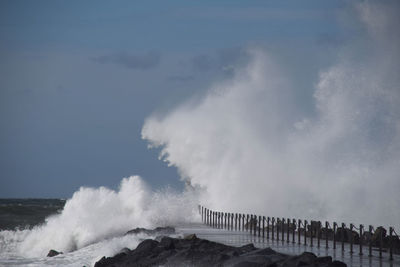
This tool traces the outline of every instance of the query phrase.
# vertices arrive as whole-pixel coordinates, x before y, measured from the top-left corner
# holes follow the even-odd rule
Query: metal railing
[[[321,246],[321,242],[325,241],[325,249],[329,248],[331,242],[333,250],[337,248],[337,243],[340,243],[342,252],[345,252],[345,243],[349,244],[350,254],[354,254],[354,245],[358,245],[360,255],[364,254],[363,246],[368,246],[368,256],[373,257],[372,252],[373,248],[378,249],[380,259],[383,252],[389,252],[389,260],[393,261],[393,253],[400,254],[400,239],[393,227],[389,227],[389,235],[385,228],[381,226],[376,228],[370,225],[367,232],[361,223],[358,227],[351,223],[347,229],[345,222],[341,224],[340,228],[336,222],[331,225],[326,221],[324,227],[320,221],[312,221],[280,218],[240,213],[231,213],[214,211],[199,205],[199,211],[203,223],[213,228],[226,229],[233,231],[247,231],[252,235],[268,239],[290,243],[295,243],[302,244],[301,240],[303,239],[303,245],[307,246],[314,247],[314,238],[319,249]],[[297,234],[297,243],[296,240],[296,232]]]

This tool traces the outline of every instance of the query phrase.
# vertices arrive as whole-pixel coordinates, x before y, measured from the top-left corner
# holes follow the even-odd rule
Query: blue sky
[[[140,134],[145,118],[155,112],[162,114],[190,97],[203,94],[212,83],[226,79],[233,75],[230,67],[247,62],[247,47],[262,47],[277,56],[299,85],[298,98],[311,94],[319,70],[330,63],[338,52],[338,47],[343,46],[359,32],[357,25],[343,27],[343,20],[348,19],[347,2],[338,1],[44,1],[0,1],[0,197],[68,197],[81,186],[107,186],[115,189],[123,177],[140,174],[154,189],[168,185],[179,190],[183,188],[177,172],[158,159],[158,151],[148,149]]]

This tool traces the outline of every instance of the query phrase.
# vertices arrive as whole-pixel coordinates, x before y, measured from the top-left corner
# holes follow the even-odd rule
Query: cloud
[[[216,62],[209,55],[201,54],[202,55],[197,55],[195,56],[191,59],[192,67],[196,70],[203,72],[205,72],[215,68]]]
[[[115,64],[130,69],[146,70],[154,68],[160,64],[161,56],[158,52],[150,51],[146,53],[141,55],[130,55],[126,53],[120,53],[108,55],[99,56],[90,58],[91,60],[100,64]]]

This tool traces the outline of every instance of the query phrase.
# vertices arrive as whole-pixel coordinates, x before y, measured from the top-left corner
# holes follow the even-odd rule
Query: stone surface
[[[47,253],[47,257],[53,257],[59,255],[60,254],[64,254],[61,252],[59,252],[55,250],[50,250],[48,254]]]
[[[344,263],[333,261],[331,257],[317,257],[314,253],[306,252],[296,256],[291,256],[276,252],[270,248],[258,249],[252,244],[245,245],[241,247],[234,247],[198,238],[194,235],[191,235],[186,238],[180,239],[163,236],[160,241],[149,239],[143,241],[133,250],[126,249],[113,257],[104,257],[94,265],[98,267],[112,266],[116,267],[123,266],[210,266],[233,266],[237,267],[246,266],[280,266],[284,267],[299,266],[322,266],[326,267],[335,266],[346,266]]]

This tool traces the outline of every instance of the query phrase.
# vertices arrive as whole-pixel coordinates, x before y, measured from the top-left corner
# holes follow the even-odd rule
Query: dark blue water
[[[63,208],[65,204],[65,200],[61,199],[0,199],[0,230],[11,230],[18,229],[31,228],[36,225],[40,224],[44,222],[46,217],[50,215],[60,213]]]

